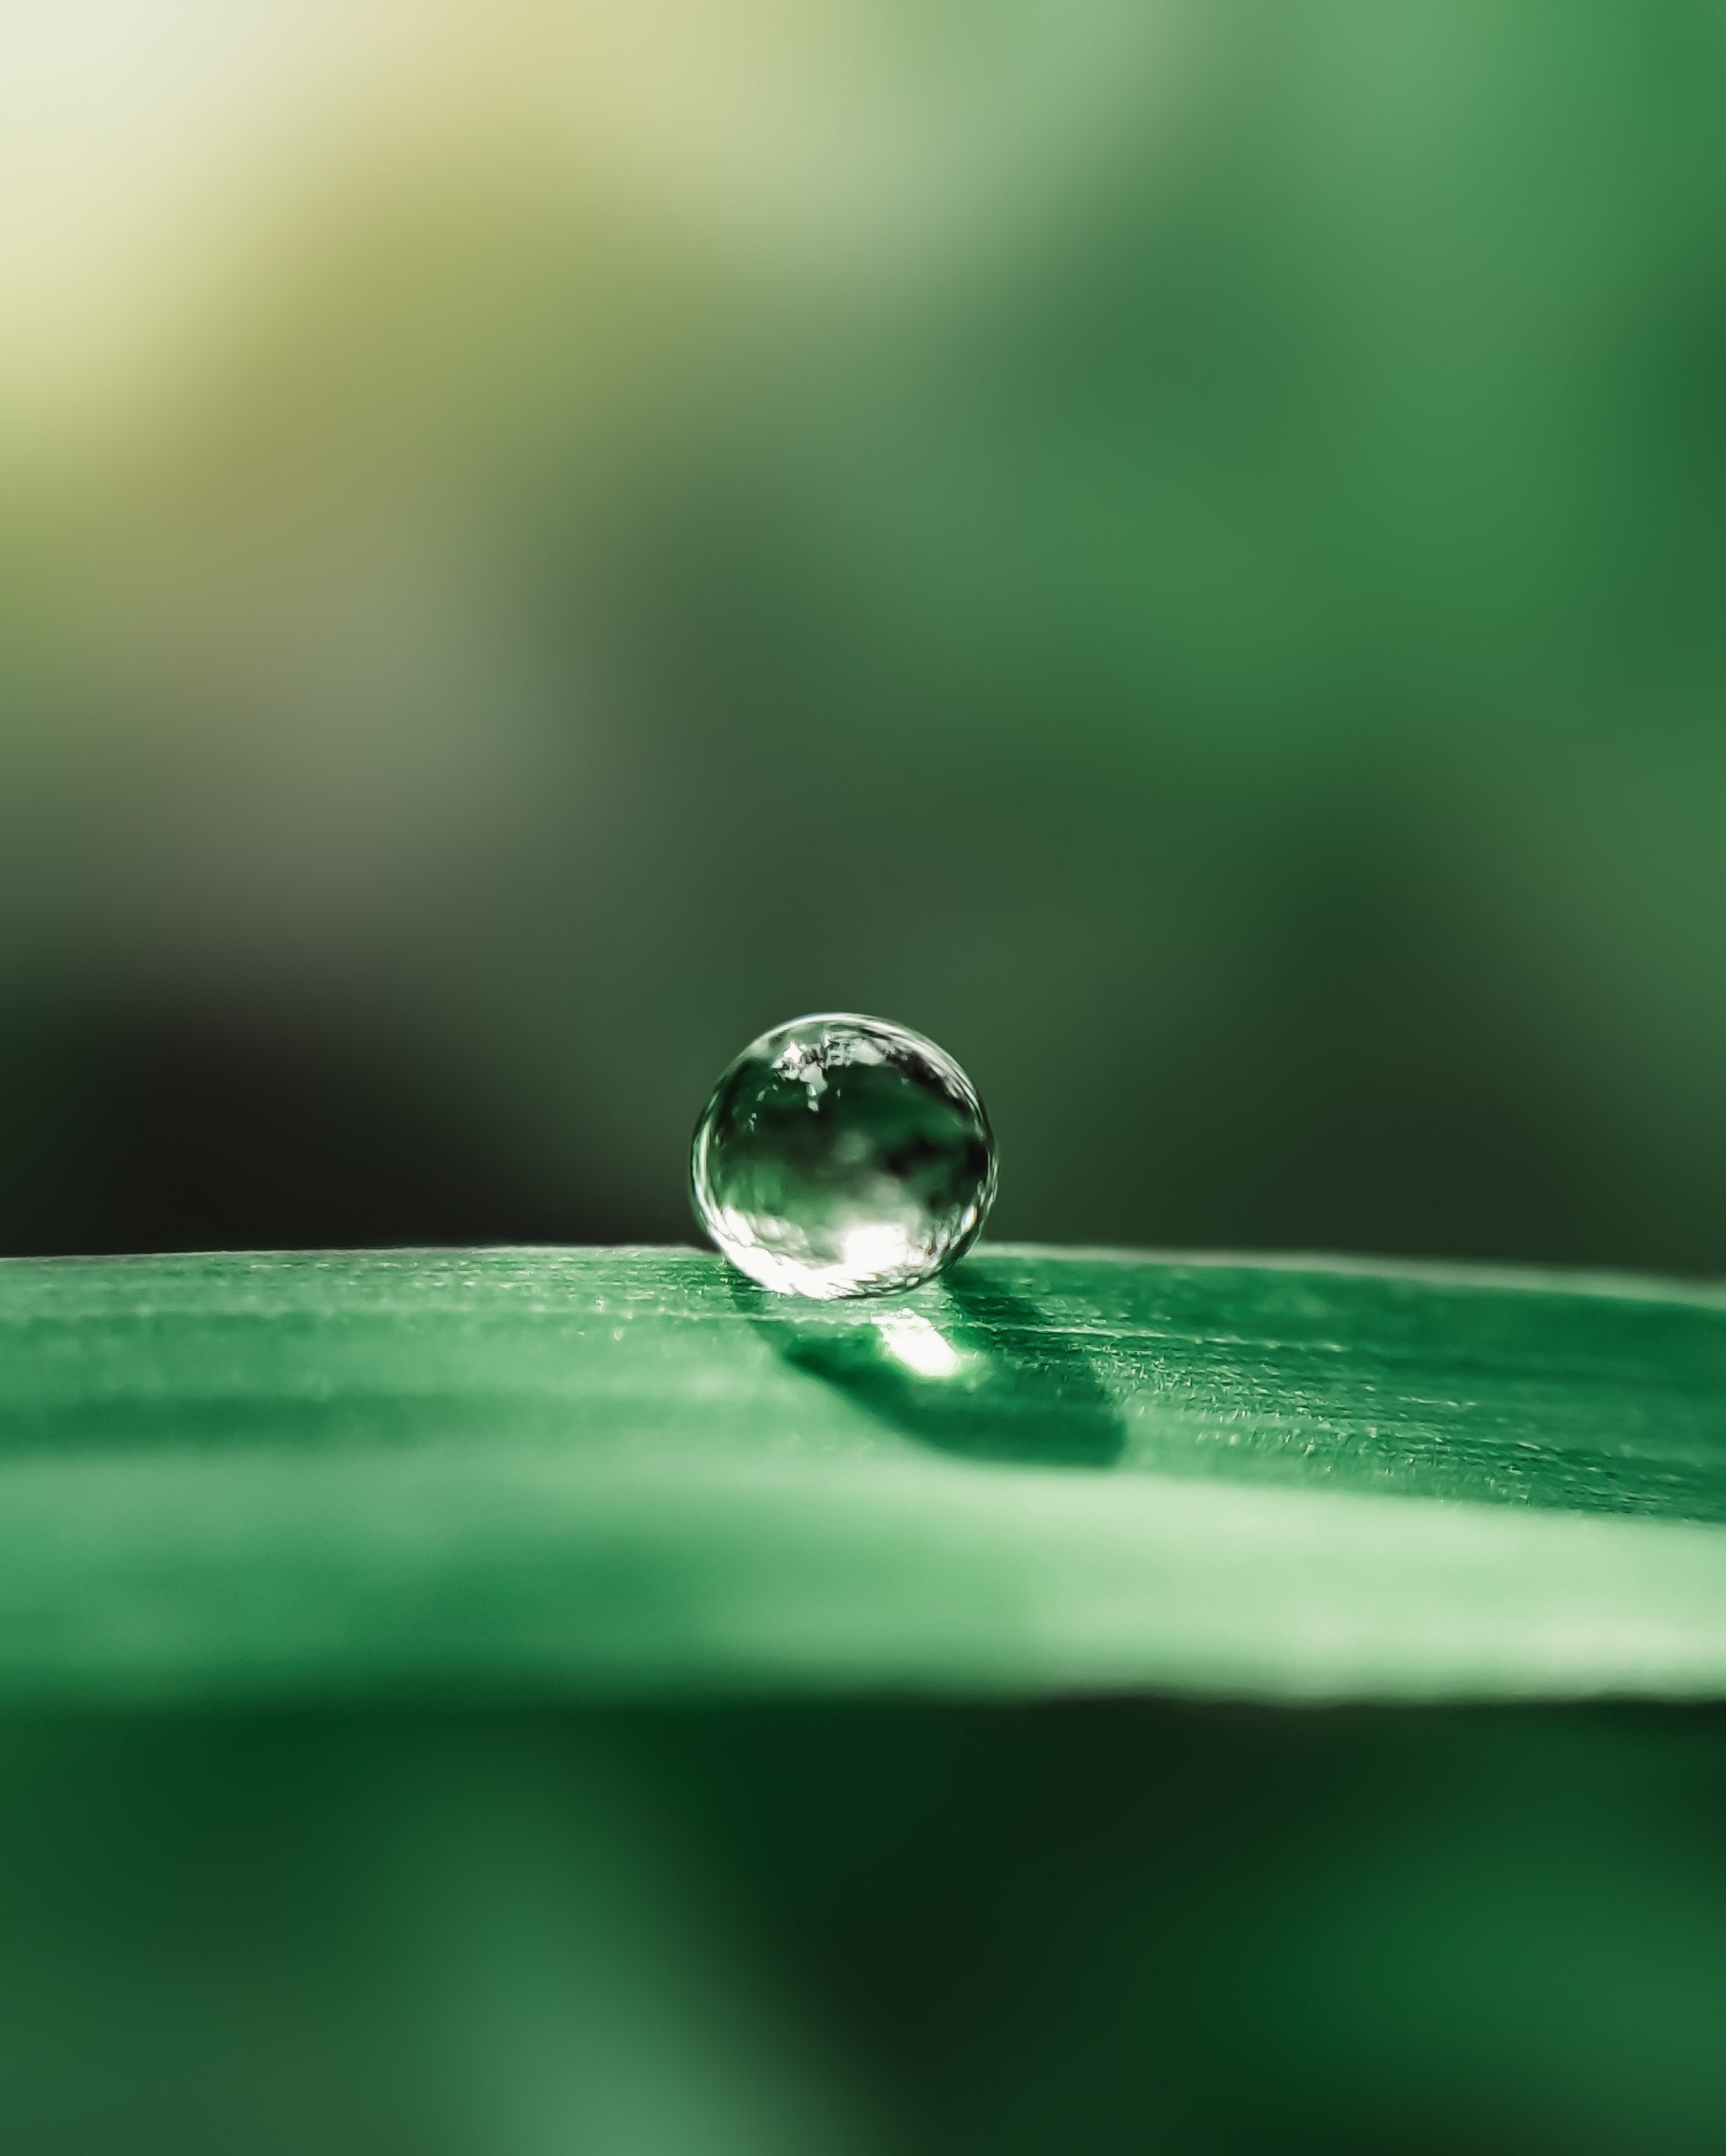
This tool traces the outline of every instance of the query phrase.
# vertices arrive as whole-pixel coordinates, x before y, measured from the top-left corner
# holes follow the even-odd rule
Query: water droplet
[[[724,1254],[766,1288],[822,1299],[893,1293],[911,1288],[942,1272],[975,1241],[995,1193],[996,1161],[992,1132],[975,1088],[955,1062],[932,1042],[899,1026],[853,1014],[823,1014],[793,1021],[755,1040],[723,1074],[696,1127],[691,1166],[696,1214]]]

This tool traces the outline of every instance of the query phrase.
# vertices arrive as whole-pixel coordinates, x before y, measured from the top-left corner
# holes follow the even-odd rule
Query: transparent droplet
[[[856,1014],[822,1014],[794,1020],[755,1040],[723,1074],[696,1127],[692,1156],[692,1200],[703,1226],[732,1262],[768,1289],[822,1299],[889,1294],[910,1289],[942,1272],[975,1241],[995,1193],[996,1161],[993,1136],[976,1091],[956,1063],[932,1043],[904,1027]]]

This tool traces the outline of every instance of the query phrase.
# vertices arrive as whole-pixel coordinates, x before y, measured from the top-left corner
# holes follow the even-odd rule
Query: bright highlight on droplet
[[[992,1134],[977,1093],[959,1066],[932,1042],[903,1027],[854,1014],[819,1014],[783,1025],[752,1043],[723,1074],[697,1125],[692,1151],[692,1193],[697,1217],[724,1254],[767,1289],[823,1299],[892,1294],[932,1278],[965,1251],[977,1235],[995,1193],[996,1157]],[[887,1339],[894,1352],[916,1369],[915,1355],[953,1358],[953,1349],[925,1320],[926,1339],[912,1329]],[[957,1358],[924,1374],[949,1375]]]

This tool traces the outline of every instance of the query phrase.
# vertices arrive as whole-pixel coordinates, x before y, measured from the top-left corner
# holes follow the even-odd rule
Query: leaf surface
[[[697,1251],[544,1250],[184,1257],[0,1264],[0,1697],[44,1700],[1013,1692],[1140,1688],[1251,1696],[1387,1699],[1726,1694],[1726,1294],[1632,1280],[997,1248],[975,1254],[941,1283],[881,1305],[806,1305],[766,1296]]]

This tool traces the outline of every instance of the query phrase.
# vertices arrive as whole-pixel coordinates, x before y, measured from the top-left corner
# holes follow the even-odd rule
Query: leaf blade
[[[1003,1250],[980,1252],[940,1289],[879,1309],[822,1312],[757,1297],[694,1251],[500,1251],[15,1262],[0,1268],[0,1698],[72,1699],[900,1691],[986,1693],[1144,1688],[1268,1697],[1470,1698],[1726,1693],[1726,1308],[1716,1293],[1641,1283]]]

